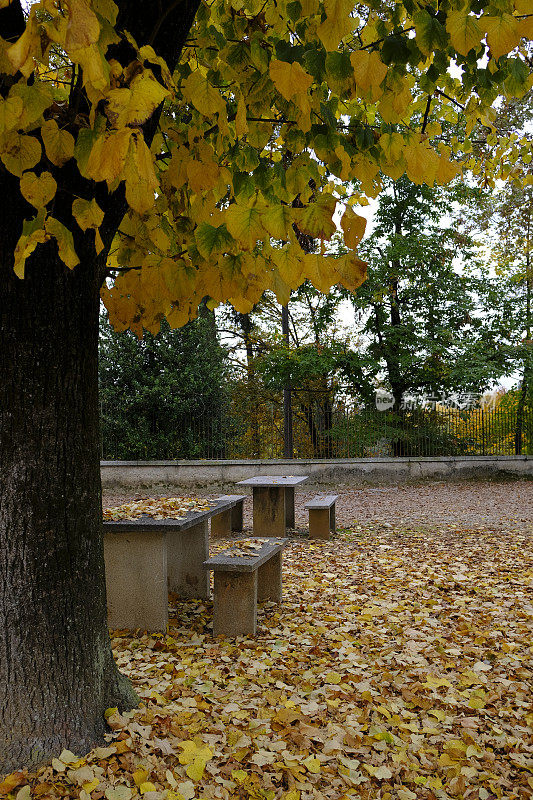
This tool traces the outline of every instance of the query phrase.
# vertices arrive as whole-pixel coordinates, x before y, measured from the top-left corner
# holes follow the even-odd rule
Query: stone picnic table
[[[240,502],[237,496],[226,496],[213,501],[208,510],[192,511],[179,518],[156,519],[145,514],[138,518],[107,521],[103,522],[108,619],[110,629],[143,629],[151,632],[166,631],[168,620],[168,591],[176,592],[182,598],[210,598],[210,577],[202,565],[209,556],[209,541],[208,520],[227,513]]]
[[[251,486],[253,494],[253,530],[254,536],[265,537],[284,537],[288,528],[294,528],[295,521],[294,506],[294,489],[308,480],[310,476],[257,476],[237,482],[238,486]]]

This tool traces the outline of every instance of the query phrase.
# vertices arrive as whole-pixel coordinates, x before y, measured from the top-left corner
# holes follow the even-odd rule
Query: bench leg
[[[325,508],[323,509],[309,509],[309,533],[310,539],[320,539],[325,540],[329,539],[330,531],[330,508]]]
[[[234,532],[243,532],[243,501],[239,501],[231,510],[231,530]]]
[[[203,562],[209,557],[208,536],[208,523],[206,519],[189,529],[179,532],[167,534],[168,566],[168,581],[169,589],[184,598],[208,598],[210,594],[210,585],[209,574],[203,567]]]
[[[253,532],[254,536],[263,537],[284,537],[286,532],[285,507],[285,489],[282,487],[253,487]]]
[[[285,487],[285,519],[287,528],[294,529],[295,525],[295,509],[294,498],[295,492],[294,487]]]
[[[330,509],[330,529],[334,534],[336,531],[336,525],[335,508],[335,504],[333,504]]]
[[[111,629],[140,629],[152,632],[166,632],[168,621],[167,550],[165,535],[144,530],[134,533],[106,533],[104,537],[104,550],[108,615],[108,624]]]
[[[211,518],[211,534],[213,539],[228,537],[231,535],[232,527],[232,509],[227,509]]]
[[[270,601],[280,603],[282,599],[282,553],[280,552],[273,556],[258,569],[258,579],[257,598],[259,602]]]
[[[243,635],[255,635],[256,631],[257,599],[257,571],[244,573],[214,571],[214,607],[213,630],[214,636],[222,635],[231,637]]]

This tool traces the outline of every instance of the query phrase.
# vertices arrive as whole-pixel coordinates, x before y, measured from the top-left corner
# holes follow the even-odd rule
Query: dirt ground
[[[533,524],[533,481],[524,480],[488,481],[456,483],[439,481],[430,483],[347,489],[340,490],[336,507],[337,523],[339,527],[361,526],[365,528],[411,527],[434,528],[451,526],[497,530],[511,527],[530,528]],[[297,490],[295,497],[296,528],[303,532],[308,528],[308,518],[304,505],[318,492]],[[104,508],[147,497],[146,493],[116,493],[106,492],[104,496]],[[244,503],[244,519],[246,528],[252,526],[252,505],[251,497]],[[152,495],[156,497],[176,495],[178,491],[174,488],[168,492],[162,491]],[[213,497],[218,495],[210,493],[197,493],[203,497]]]

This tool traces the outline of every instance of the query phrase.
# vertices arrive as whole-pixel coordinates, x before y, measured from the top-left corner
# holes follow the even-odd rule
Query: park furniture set
[[[255,634],[257,601],[281,602],[282,568],[282,552],[287,542],[286,527],[294,527],[294,488],[308,480],[306,476],[265,476],[241,481],[238,485],[251,485],[253,492],[253,522],[254,538],[209,558],[209,519],[213,538],[222,538],[243,530],[243,495],[224,495],[214,502],[208,510],[190,512],[180,519],[157,519],[147,516],[132,520],[107,521],[103,523],[109,627],[113,629],[141,629],[153,632],[166,630],[168,622],[168,590],[184,598],[208,598],[210,594],[209,572],[214,571],[214,635],[230,635]],[[329,538],[329,531],[335,529],[335,494],[324,498],[315,497],[308,505],[311,538]]]

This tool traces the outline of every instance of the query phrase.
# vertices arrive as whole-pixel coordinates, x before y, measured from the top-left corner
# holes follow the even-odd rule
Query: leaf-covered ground
[[[66,753],[32,779],[31,797],[124,800],[141,795],[147,800],[212,800],[276,800],[460,798],[522,800],[533,797],[533,638],[532,633],[533,529],[523,523],[492,530],[453,527],[376,529],[356,525],[325,544],[294,537],[287,548],[284,564],[285,594],[283,606],[266,605],[260,609],[257,637],[215,641],[211,636],[212,604],[171,599],[173,611],[168,636],[131,636],[115,632],[113,643],[120,668],[130,676],[146,705],[130,715],[112,714],[109,746],[80,759]],[[12,795],[23,800],[31,796],[25,776]]]

